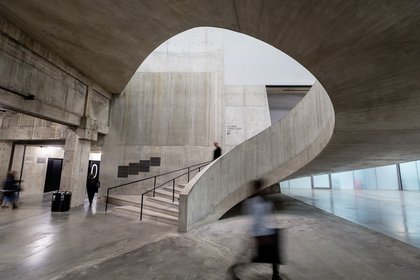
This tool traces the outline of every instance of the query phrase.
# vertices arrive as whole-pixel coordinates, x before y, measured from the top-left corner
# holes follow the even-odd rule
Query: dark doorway
[[[93,178],[97,180],[99,179],[100,165],[100,161],[90,160],[89,159],[88,174],[86,175],[93,174],[94,174],[94,176]]]
[[[48,158],[48,162],[46,176],[44,188],[44,193],[54,191],[59,189],[61,177],[62,165],[63,159],[53,158]]]
[[[88,174],[86,175],[92,174],[94,175],[93,179],[95,179],[96,183],[99,179],[100,165],[100,161],[90,160],[89,159]]]

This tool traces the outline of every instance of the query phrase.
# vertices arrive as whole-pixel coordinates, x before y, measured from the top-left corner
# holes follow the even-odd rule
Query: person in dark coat
[[[17,172],[13,171],[8,173],[3,187],[3,195],[4,195],[3,199],[2,208],[6,207],[10,207],[7,205],[11,204],[13,209],[17,208],[17,204],[16,193],[21,190],[20,189],[18,184],[22,181],[20,181],[15,179],[15,175],[16,173]]]
[[[214,142],[214,145],[216,148],[213,153],[213,160],[215,160],[219,157],[221,156],[222,152],[222,151],[218,143],[216,142]]]
[[[88,196],[89,204],[91,207],[95,193],[98,192],[98,189],[100,185],[99,180],[94,177],[96,176],[92,173],[90,174],[89,174],[86,187]]]

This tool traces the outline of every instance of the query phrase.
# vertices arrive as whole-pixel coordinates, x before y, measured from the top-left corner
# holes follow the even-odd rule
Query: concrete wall
[[[210,28],[195,28],[181,33],[169,38],[154,50],[144,61],[136,72],[147,72],[154,73],[158,72],[183,73],[198,73],[217,72],[222,73],[224,70],[224,38],[222,29]]]
[[[219,142],[224,153],[270,125],[267,97],[264,86],[224,86],[224,72],[223,31],[206,27],[191,30],[173,37],[158,48],[147,58],[125,88],[122,94],[114,98],[111,111],[110,132],[104,139],[101,179],[105,188],[100,189],[104,193],[108,187],[207,161],[212,159],[213,141]],[[129,175],[129,178],[117,178],[117,167],[151,157],[161,157],[161,167],[152,167],[150,172],[137,175]],[[137,193],[146,188],[150,188],[153,182],[123,188],[123,193]]]
[[[251,181],[257,178],[265,178],[267,187],[288,176],[304,166],[318,155],[328,143],[333,132],[335,120],[332,104],[323,87],[317,82],[302,100],[287,116],[252,138],[239,145],[210,165],[190,182],[180,195],[180,213],[179,230],[184,232],[194,227],[215,221],[232,207],[252,194]]]
[[[72,151],[66,151],[65,146],[43,146],[31,144],[26,144],[25,157],[23,158],[24,149],[24,144],[16,144],[12,164],[12,170],[16,171],[19,179],[21,175],[24,181],[22,185],[23,191],[20,198],[27,200],[42,200],[48,163],[49,158],[63,159],[62,174],[62,181],[60,184],[60,190],[67,190],[72,191],[72,207],[79,206],[84,202],[87,173],[88,160],[100,160],[99,154],[91,154],[87,156],[83,156],[84,160],[77,161],[76,168],[84,170],[78,178],[77,187],[70,188],[69,183],[64,182],[67,178],[65,165],[68,155],[66,159],[65,151],[68,153]],[[1,162],[0,169],[2,176],[2,180],[6,176],[12,143],[10,142],[0,142],[0,158],[5,160]],[[70,167],[73,167],[73,162]]]
[[[117,98],[113,104],[110,126],[110,133],[105,138],[102,154],[102,168],[101,179],[106,187],[150,176],[164,173],[176,169],[211,160],[214,140],[222,139],[223,124],[222,103],[222,84],[221,75],[217,73],[136,73],[122,95]],[[117,179],[117,166],[148,159],[152,157],[161,157],[161,167],[151,167],[151,172],[132,175],[127,178]],[[124,187],[124,193],[131,192],[138,193],[143,188],[133,187]],[[144,188],[150,188],[150,184]]]
[[[336,114],[336,129],[332,144],[298,175],[302,176],[324,172],[339,171],[383,165],[420,158],[419,140],[420,136],[419,110],[420,66],[420,29],[418,25],[419,6],[417,0],[397,1],[392,0],[374,1],[301,1],[297,0],[243,1],[78,1],[76,6],[73,0],[48,1],[29,0],[0,1],[0,14],[58,53],[79,69],[114,92],[121,92],[140,64],[157,46],[175,34],[199,26],[214,26],[235,30],[259,39],[288,54],[307,68],[327,90],[333,103]]]
[[[100,160],[100,154],[89,154],[92,143],[88,140],[80,139],[76,129],[49,121],[18,113],[8,111],[0,113],[0,141],[3,140],[0,150],[0,155],[3,160],[1,167],[1,173],[5,175],[9,164],[13,143],[15,143],[15,148],[12,163],[12,169],[18,172],[19,177],[21,172],[25,182],[23,185],[24,191],[21,196],[24,199],[34,199],[41,200],[43,192],[48,161],[48,158],[56,158],[63,159],[61,182],[60,183],[60,190],[67,190],[72,192],[72,207],[78,206],[83,204],[85,199],[85,189],[87,173],[88,161],[90,159]],[[24,144],[26,146],[25,157],[23,160]]]
[[[37,146],[26,146],[25,156],[23,159],[24,145],[16,145],[13,159],[12,170],[17,171],[17,178],[21,178],[25,181],[22,183],[23,191],[21,194],[21,198],[27,199],[26,198],[42,200],[46,175],[48,160],[48,158],[63,158],[64,153],[64,149],[54,149]],[[23,169],[21,168],[23,163]]]
[[[59,124],[49,121],[18,113],[10,112],[0,113],[0,131],[1,133],[0,140],[47,140],[64,140],[67,126]]]
[[[23,185],[24,190],[20,198],[41,200],[43,194],[48,158],[63,158],[63,150],[52,149],[46,148],[47,144],[33,144],[36,142],[41,142],[60,145],[64,144],[66,132],[68,127],[64,125],[22,114],[9,111],[0,113],[0,140],[2,144],[0,149],[1,165],[1,178],[4,178],[8,170],[10,161],[13,143],[18,141],[27,143],[24,160],[23,158],[24,144],[19,144],[15,145],[11,169],[17,172],[18,179],[22,174],[22,180],[26,180]]]
[[[225,123],[224,140],[226,152],[230,150],[241,143],[257,134],[269,126],[271,123],[268,107],[267,96],[265,86],[224,86],[225,104]]]
[[[108,133],[108,121],[109,105],[111,97],[107,91],[72,67],[52,52],[28,37],[21,31],[0,17],[0,97],[0,105],[30,115],[54,121],[62,124],[93,129],[97,132]],[[35,96],[32,101],[25,98],[31,95]]]
[[[71,207],[83,205],[85,194],[85,179],[87,175],[87,165],[91,145],[90,141],[96,141],[99,133],[104,134],[108,133],[108,128],[111,94],[85,75],[81,73],[53,52],[27,36],[20,30],[0,17],[0,107],[27,114],[31,116],[58,123],[65,126],[56,126],[54,130],[51,125],[46,125],[45,121],[23,116],[17,121],[15,126],[9,126],[3,132],[2,136],[15,140],[27,141],[35,139],[45,141],[45,139],[66,139],[61,182],[60,189],[73,192]],[[38,195],[40,183],[35,181],[35,186],[27,188],[26,194]],[[42,171],[39,165],[35,164],[32,175],[38,174],[43,181]]]
[[[299,176],[323,172],[362,168],[418,159],[420,132],[419,114],[420,62],[420,30],[417,25],[420,8],[417,1],[334,1],[298,1],[294,0],[270,1],[79,1],[77,6],[73,1],[48,1],[24,0],[2,1],[0,13],[71,62],[76,67],[114,91],[119,92],[123,89],[141,61],[159,44],[173,35],[196,26],[217,26],[239,31],[260,39],[289,54],[312,72],[328,91],[336,113],[336,125],[332,143],[315,159],[299,172]]]

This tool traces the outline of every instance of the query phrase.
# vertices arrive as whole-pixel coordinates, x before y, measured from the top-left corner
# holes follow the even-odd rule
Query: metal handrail
[[[156,187],[156,181],[157,177],[165,176],[166,175],[188,169],[188,180],[189,182],[189,178],[190,168],[200,165],[206,165],[212,161],[209,161],[205,162],[196,164],[186,167],[175,170],[161,174],[145,178],[144,178],[130,182],[121,184],[113,187],[108,188],[107,191],[106,199],[105,212],[107,212],[107,208],[109,199],[109,196],[110,190],[122,187],[128,185],[144,181],[151,179],[154,179],[154,190]]]
[[[198,164],[188,167],[188,172],[182,174],[163,183],[158,186],[154,186],[154,188],[146,191],[141,195],[140,215],[140,220],[142,220],[143,212],[144,195],[153,191],[153,197],[155,197],[155,191],[156,189],[165,185],[172,181],[173,182],[172,187],[172,202],[176,201],[175,200],[175,180],[179,178],[188,174],[188,183],[190,176],[189,178],[190,173],[198,169],[199,173],[201,170],[201,168],[205,166],[211,162],[212,161],[209,161],[204,163]],[[200,166],[191,170],[190,169],[191,167],[198,166],[196,165],[200,165]]]

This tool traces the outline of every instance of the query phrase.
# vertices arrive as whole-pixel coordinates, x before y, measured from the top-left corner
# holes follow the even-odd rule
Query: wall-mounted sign
[[[140,170],[138,171],[143,172],[150,172],[150,160],[140,160]]]
[[[137,175],[139,173],[140,169],[140,163],[138,162],[134,162],[136,163],[129,163],[128,170],[128,174],[131,175]]]
[[[127,178],[128,176],[128,168],[130,167],[126,166],[118,166],[118,170],[117,177],[120,178]]]
[[[240,107],[227,107],[225,110],[226,125],[225,126],[225,144],[229,146],[234,146],[239,144],[246,140],[246,133],[247,123],[246,121],[249,117],[249,112],[246,108]]]
[[[233,132],[234,133],[242,130],[242,127],[237,126],[239,125],[228,124],[227,127],[227,135],[229,135]]]
[[[151,157],[150,160],[150,166],[160,166],[161,164],[161,158],[159,157]]]

